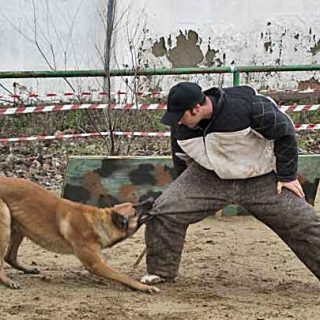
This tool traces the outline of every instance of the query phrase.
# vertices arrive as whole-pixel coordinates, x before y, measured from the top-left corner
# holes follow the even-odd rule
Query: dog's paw
[[[160,293],[160,289],[156,288],[158,287],[152,286],[146,286],[145,290],[144,291],[145,293],[154,294],[158,294]]]
[[[14,289],[15,290],[20,289],[20,285],[19,283],[14,281],[10,281],[10,282],[6,284],[10,289]]]

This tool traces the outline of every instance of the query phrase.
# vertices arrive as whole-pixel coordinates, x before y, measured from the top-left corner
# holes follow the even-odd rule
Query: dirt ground
[[[74,257],[54,254],[44,250],[27,241],[21,246],[20,259],[29,264],[37,265],[41,270],[40,275],[24,275],[6,265],[7,273],[21,284],[21,290],[11,290],[0,286],[0,320],[33,319],[160,319],[238,319],[319,319],[320,309],[320,285],[318,281],[280,240],[266,227],[249,216],[221,217],[211,218],[190,227],[186,241],[179,278],[175,283],[165,283],[158,286],[161,290],[160,295],[148,295],[133,291],[119,284],[100,280],[90,275]],[[111,265],[138,278],[144,274],[145,266],[144,259],[136,269],[132,270],[133,265],[144,246],[143,239],[143,228],[134,237],[106,251],[105,255]]]

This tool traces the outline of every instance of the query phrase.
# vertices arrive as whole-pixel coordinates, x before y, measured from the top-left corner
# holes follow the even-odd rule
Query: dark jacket
[[[216,88],[209,89],[203,92],[211,99],[213,106],[213,114],[210,120],[202,120],[196,128],[191,129],[183,125],[178,125],[171,127],[171,136],[173,160],[176,171],[179,175],[186,167],[185,161],[181,159],[184,153],[208,169],[213,170],[223,179],[244,179],[265,174],[272,171],[276,172],[279,181],[291,181],[297,178],[297,163],[298,159],[297,138],[291,119],[278,108],[274,101],[262,95],[257,94],[255,90],[247,85],[222,89]]]

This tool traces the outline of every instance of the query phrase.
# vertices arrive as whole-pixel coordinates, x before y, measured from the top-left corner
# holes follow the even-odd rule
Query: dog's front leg
[[[100,247],[96,245],[94,246],[90,246],[86,245],[82,246],[77,245],[74,249],[74,253],[80,260],[87,269],[93,274],[106,279],[110,279],[124,284],[134,289],[144,292],[152,294],[161,292],[157,287],[156,287],[143,284],[120,272],[111,268],[104,260],[102,256],[100,251]]]

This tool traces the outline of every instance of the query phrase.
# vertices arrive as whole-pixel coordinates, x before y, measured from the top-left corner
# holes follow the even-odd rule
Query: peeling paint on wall
[[[210,45],[208,45],[208,47],[207,51],[205,55],[205,65],[208,66],[214,66],[216,61],[216,56],[219,51],[220,50],[215,50],[210,48]],[[219,63],[220,65],[221,61],[219,58]]]
[[[292,28],[290,23],[282,23],[267,20],[263,23],[257,23],[254,31],[245,35],[234,30],[224,34],[216,33],[207,37],[205,32],[199,31],[197,32],[191,29],[183,32],[180,30],[177,36],[173,33],[166,35],[153,42],[152,53],[155,58],[164,57],[169,62],[171,67],[219,66],[238,65],[257,65],[266,64],[271,65],[294,64],[307,64],[318,63],[316,58],[320,57],[320,44],[319,35],[313,32],[314,28],[304,26],[299,24],[297,28]],[[297,87],[301,81],[303,73],[263,73],[257,74],[242,75],[242,81],[247,82],[259,88],[264,88],[268,87],[267,83],[272,83],[271,87],[286,87],[290,81],[294,80]],[[311,78],[310,73],[307,75],[306,86],[316,85],[307,81]],[[228,80],[229,75],[221,75],[219,82],[224,77]],[[301,56],[307,57],[301,61]],[[317,79],[319,75],[315,75]]]
[[[202,52],[198,43],[199,39],[198,34],[190,29],[186,37],[181,31],[177,39],[176,47],[175,47],[169,51],[169,59],[171,62],[173,67],[195,67],[199,65],[203,60],[204,56]]]
[[[316,44],[312,47],[310,49],[311,52],[314,57],[319,51],[320,53],[320,40],[318,40]]]
[[[161,37],[160,40],[155,42],[152,48],[152,53],[157,57],[162,56],[166,56],[171,63],[173,67],[179,68],[180,67],[194,67],[198,66],[203,60],[204,56],[200,46],[201,41],[198,35],[195,31],[189,30],[187,33],[183,33],[180,29],[180,34],[176,38],[176,43],[175,47],[167,49],[165,44],[164,37]],[[168,42],[168,46],[170,47],[172,43],[170,36]]]
[[[161,37],[160,40],[155,42],[151,49],[153,54],[155,57],[159,57],[167,55],[167,50],[165,46],[165,41],[164,37]]]
[[[264,42],[264,45],[263,43],[266,52],[272,53],[273,52],[272,47],[272,41],[266,41],[268,42]]]
[[[161,57],[165,56],[171,64],[172,66],[177,68],[182,67],[195,67],[203,65],[208,66],[222,66],[225,62],[225,54],[223,54],[223,61],[218,56],[219,50],[213,49],[208,43],[207,49],[202,51],[200,45],[202,41],[201,40],[196,32],[192,30],[189,30],[184,33],[180,30],[180,32],[176,39],[175,45],[173,47],[173,42],[171,36],[172,35],[168,36],[167,42],[164,36],[154,42],[151,49],[152,53],[155,57]]]

